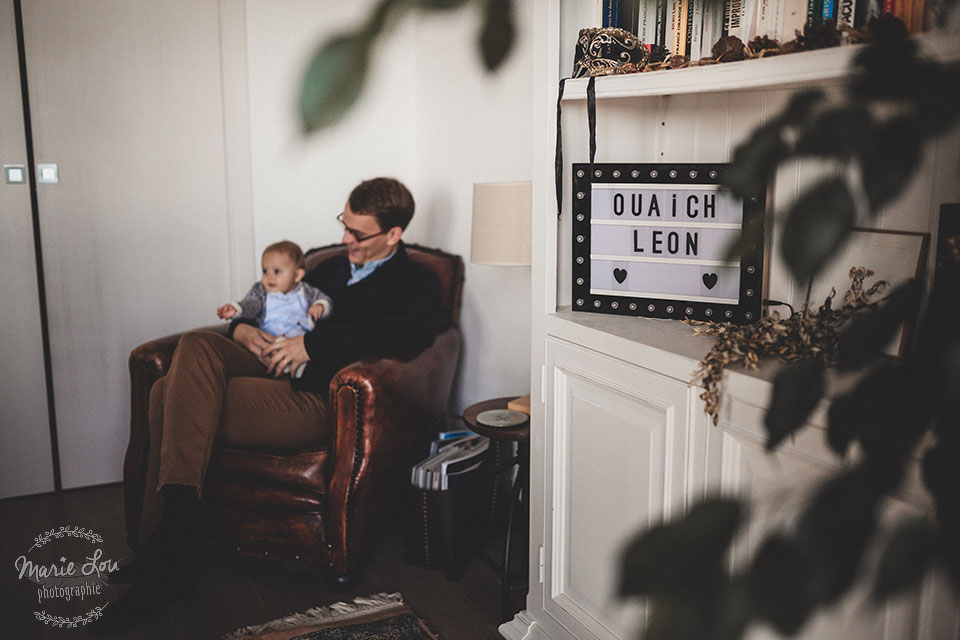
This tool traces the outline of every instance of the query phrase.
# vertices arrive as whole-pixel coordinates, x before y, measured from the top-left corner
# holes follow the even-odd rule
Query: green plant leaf
[[[928,135],[936,135],[944,133],[960,119],[960,63],[939,65],[927,62],[918,70],[917,87],[916,91],[911,97],[915,105],[919,124]]]
[[[921,131],[914,117],[908,116],[899,116],[877,127],[874,134],[861,149],[858,158],[861,166],[863,186],[870,204],[872,213],[876,215],[884,205],[899,195],[909,183],[921,160]]]
[[[820,488],[798,522],[794,538],[810,564],[808,594],[818,606],[834,603],[852,585],[860,566],[867,544],[875,529],[878,506],[888,483],[883,475],[890,471],[862,465],[833,477]]]
[[[764,541],[756,555],[746,576],[746,582],[752,608],[757,618],[767,621],[781,634],[792,635],[799,630],[814,608],[816,599],[813,593],[813,576],[811,560],[797,544],[782,534],[775,534]]]
[[[361,92],[367,73],[371,39],[364,33],[341,34],[327,41],[311,59],[301,86],[299,105],[300,121],[304,133],[309,133],[337,122],[353,106]]]
[[[900,524],[891,537],[881,557],[872,592],[873,601],[878,602],[918,586],[934,558],[937,541],[937,535],[926,521],[921,519],[914,519]]]
[[[919,305],[922,291],[919,281],[911,280],[892,291],[885,301],[875,309],[864,311],[851,322],[841,335],[838,346],[838,367],[843,370],[859,369],[875,358],[890,341],[904,321],[915,313]]]
[[[824,392],[825,384],[825,365],[820,360],[804,359],[783,366],[777,373],[773,382],[774,386],[771,402],[765,418],[765,424],[767,432],[766,450],[773,450],[785,438],[801,426],[818,403]]]
[[[862,378],[853,390],[835,399],[831,404],[828,419],[828,444],[841,456],[853,440],[859,441],[868,457],[876,461],[883,461],[891,472],[901,468],[913,446],[922,434],[934,409],[930,396],[929,383],[922,372],[901,365],[888,364],[878,367]]]
[[[479,44],[485,66],[488,71],[494,71],[503,63],[512,48],[515,38],[515,28],[513,20],[512,0],[486,0],[482,26],[479,38]]]
[[[846,104],[841,106],[822,111],[809,126],[804,127],[797,142],[796,149],[797,153],[823,156],[833,156],[844,158],[852,156],[874,135],[871,115],[867,109],[858,104]]]
[[[807,282],[809,278],[815,275],[847,238],[852,228],[855,215],[854,202],[849,190],[841,178],[831,178],[819,183],[804,193],[787,216],[781,246],[784,260],[797,282]]]
[[[794,94],[785,108],[776,120],[782,124],[791,125],[799,125],[809,120],[815,108],[821,104],[825,99],[825,95],[823,91],[819,90],[809,90]]]
[[[779,163],[788,156],[790,149],[784,140],[784,128],[782,122],[774,121],[755,130],[748,139],[735,149],[731,166],[722,174],[721,182],[737,196],[743,198],[764,194],[767,183],[775,171]]]
[[[625,553],[619,590],[622,595],[645,595],[673,597],[712,588],[726,576],[722,566],[722,558],[742,519],[742,506],[734,500],[715,498],[699,503],[680,521],[657,526],[640,535],[629,544]]]
[[[942,548],[947,573],[955,588],[960,590],[960,501],[957,497],[957,488],[960,484],[960,420],[955,414],[948,417],[942,417],[937,426],[938,439],[935,445],[926,451],[922,463],[922,472],[924,483],[934,498],[936,518],[941,532]]]

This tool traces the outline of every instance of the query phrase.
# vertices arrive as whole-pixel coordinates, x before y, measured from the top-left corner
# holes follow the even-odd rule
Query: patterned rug
[[[404,603],[399,593],[388,594],[382,593],[368,597],[359,597],[348,603],[339,603],[288,616],[259,625],[242,628],[224,636],[224,640],[438,640],[426,626]]]

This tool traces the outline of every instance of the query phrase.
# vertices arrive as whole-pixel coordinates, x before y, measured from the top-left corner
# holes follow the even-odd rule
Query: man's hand
[[[235,328],[233,334],[233,339],[263,361],[265,349],[273,345],[275,340],[274,336],[256,327],[246,324],[238,324]]]
[[[318,321],[322,318],[324,313],[326,309],[325,305],[318,303],[309,307],[307,311],[308,315],[316,321]]]
[[[217,314],[220,319],[230,319],[234,317],[237,312],[233,305],[228,303],[228,304],[223,305],[217,309]]]
[[[310,360],[304,345],[303,335],[290,338],[279,339],[268,347],[264,349],[261,358],[268,367],[268,372],[275,377],[282,375],[285,370],[292,375],[301,364]]]

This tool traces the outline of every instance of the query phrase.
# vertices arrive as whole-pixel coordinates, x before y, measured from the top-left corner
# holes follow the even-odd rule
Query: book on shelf
[[[621,0],[620,4],[619,19],[619,27],[632,33],[638,36],[638,23],[641,0]]]
[[[687,21],[685,43],[685,53],[691,61],[699,58],[700,39],[700,35],[699,31],[702,26],[702,4],[703,0],[687,0]],[[696,20],[699,12],[700,21]]]
[[[656,0],[655,44],[661,47],[668,48],[669,36],[669,17],[668,13],[670,4],[668,0]]]
[[[822,0],[821,18],[825,21],[830,20],[834,20],[836,15],[835,12],[835,0]]]
[[[601,14],[602,20],[601,27],[620,27],[620,0],[603,0]]]
[[[712,56],[712,48],[721,38],[723,34],[724,7],[726,3],[721,0],[705,0],[703,12],[703,21],[701,41],[701,51],[700,58],[705,57]]]
[[[784,0],[784,4],[780,34],[780,38],[781,43],[795,39],[798,33],[802,33],[807,19],[807,0]]]

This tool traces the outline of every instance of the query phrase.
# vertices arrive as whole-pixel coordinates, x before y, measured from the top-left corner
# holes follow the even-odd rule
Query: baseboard
[[[521,610],[514,618],[507,622],[502,624],[498,629],[501,636],[507,640],[551,640],[550,636],[546,635],[541,628],[526,610]]]

